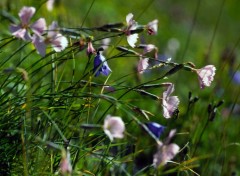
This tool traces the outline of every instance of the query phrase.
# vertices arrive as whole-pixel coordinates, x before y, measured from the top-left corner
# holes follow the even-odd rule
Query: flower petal
[[[134,48],[138,38],[138,34],[131,34],[127,36],[127,41],[129,45],[133,48]]]
[[[126,21],[128,26],[131,25],[133,19],[133,15],[134,14],[130,13],[126,16]]]
[[[35,34],[34,36],[33,34],[33,38],[32,42],[37,50],[37,51],[41,56],[45,56],[46,52],[46,45],[43,38]]]
[[[179,151],[180,147],[176,144],[172,143],[172,144],[160,146],[157,153],[155,155],[154,153],[153,159],[153,163],[156,168],[159,166],[164,165],[169,161],[173,159]]]
[[[44,18],[41,18],[39,19],[34,23],[31,25],[31,28],[35,34],[42,35],[44,31],[45,31],[47,27],[46,26],[46,22]]]
[[[163,107],[163,116],[166,118],[171,118],[171,117],[174,113],[176,109],[177,109],[180,102],[177,96],[169,96],[173,93],[174,89],[174,84],[170,84],[168,87],[168,89],[164,92],[163,93],[162,105]]]
[[[30,20],[35,12],[37,10],[33,7],[28,7],[24,6],[20,11],[19,14],[18,14],[21,20],[22,25],[24,26],[29,24]]]
[[[141,57],[138,63],[138,67],[137,68],[139,73],[141,74],[145,71],[143,70],[146,70],[149,65],[148,62],[149,59],[148,58],[144,58],[143,60]]]
[[[156,19],[148,23],[147,27],[148,31],[148,34],[151,35],[156,35],[157,34],[158,26],[158,20]]]
[[[58,25],[56,21],[53,21],[49,27],[48,28],[48,38],[55,38],[56,36],[57,34],[58,36],[57,28],[58,30]]]
[[[106,76],[108,76],[110,74],[111,70],[108,65],[104,56],[99,53],[95,56],[94,61],[94,69],[95,77],[99,76],[100,72],[101,73]]]
[[[216,69],[214,65],[208,65],[200,69],[196,69],[196,73],[197,72],[200,85],[200,89],[201,87],[202,89],[206,87],[207,86],[208,88],[211,84],[211,83],[214,79],[214,77]]]
[[[68,45],[68,41],[66,37],[62,36],[61,34],[57,34],[55,38],[51,40],[51,43],[53,48],[56,52],[60,52],[64,50]]]

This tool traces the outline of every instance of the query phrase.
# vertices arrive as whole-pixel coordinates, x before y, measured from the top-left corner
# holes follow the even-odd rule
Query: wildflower
[[[125,32],[127,36],[127,40],[130,46],[134,48],[138,38],[138,34],[136,33],[133,34],[132,35],[131,30],[136,30],[138,25],[137,26],[137,22],[134,20],[133,19],[133,15],[134,14],[130,13],[126,16],[127,28],[125,31]]]
[[[147,58],[140,58],[139,62],[138,63],[138,67],[137,68],[139,73],[141,74],[145,71],[143,70],[146,70],[149,65],[148,62],[149,59]]]
[[[153,159],[153,163],[156,168],[161,165],[165,165],[168,161],[172,160],[179,151],[179,147],[178,145],[173,143],[173,144],[159,146],[158,151],[155,155],[154,153]]]
[[[200,69],[195,69],[195,70],[198,75],[199,82],[200,84],[200,88],[203,88],[201,89],[205,88],[205,86],[209,87],[211,84],[211,83],[214,79],[214,77],[216,69],[214,65],[208,65]]]
[[[165,127],[155,122],[150,122],[146,123],[146,125],[151,132],[158,138],[159,138],[164,131],[165,129]]]
[[[34,7],[28,7],[24,6],[20,11],[18,15],[19,15],[21,21],[20,24],[17,25],[13,24],[10,26],[10,30],[13,36],[20,38],[24,40],[31,40],[32,37],[31,36],[29,32],[29,28],[30,29],[35,33],[39,35],[41,35],[44,31],[46,28],[46,23],[44,18],[41,18],[31,25],[30,26],[30,21],[36,10]]]
[[[147,24],[147,31],[149,35],[156,35],[157,34],[158,26],[158,20],[156,19],[152,21]]]
[[[52,11],[53,9],[54,4],[55,0],[47,0],[46,5],[48,11]]]
[[[171,118],[171,117],[175,111],[175,109],[176,111],[180,102],[177,96],[169,96],[173,93],[174,89],[174,84],[170,83],[167,90],[163,92],[162,104],[163,108],[163,116],[166,118]]]
[[[164,165],[169,161],[173,159],[179,151],[180,147],[177,144],[173,143],[169,143],[172,137],[175,135],[176,131],[174,128],[173,130],[171,130],[167,138],[163,144],[159,145],[158,144],[158,149],[157,153],[154,154],[153,159],[153,164],[155,168],[157,168]]]
[[[156,60],[158,57],[158,49],[155,45],[151,44],[146,44],[148,45],[142,44],[140,45],[139,46],[139,47],[144,49],[143,54],[149,53],[150,52],[154,50],[155,50],[154,56]]]
[[[42,36],[38,35],[35,34],[32,41],[37,50],[40,55],[45,56],[46,52],[46,46],[47,44],[51,44],[53,48],[56,52],[59,52],[63,50],[67,47],[68,43],[67,38],[65,37],[61,34],[56,31],[58,27],[57,22],[53,21],[51,25],[50,25],[48,30],[49,30],[47,35],[46,38]]]
[[[114,138],[122,138],[124,137],[125,125],[121,118],[122,117],[110,116],[112,115],[107,115],[106,119],[105,117],[103,128],[105,133],[109,138],[112,142]]]
[[[89,41],[88,44],[87,50],[87,54],[89,57],[93,54],[97,52],[96,51],[93,46],[91,41]]]
[[[108,65],[106,60],[104,56],[98,51],[97,54],[94,59],[94,72],[96,77],[99,76],[100,72],[101,73],[106,76],[108,76],[110,74],[111,70]]]
[[[70,154],[68,150],[67,153],[64,149],[62,152],[62,158],[60,164],[60,170],[62,174],[71,174],[72,172],[72,167],[70,161]]]

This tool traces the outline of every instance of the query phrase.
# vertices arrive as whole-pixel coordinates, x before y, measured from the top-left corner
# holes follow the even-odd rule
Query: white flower
[[[114,138],[122,138],[124,137],[125,125],[121,118],[122,117],[110,116],[112,115],[107,115],[106,119],[105,117],[103,128],[105,133],[109,138],[112,142]]]
[[[150,59],[146,58],[140,58],[139,62],[138,63],[138,67],[137,68],[139,73],[142,74],[147,68],[149,66],[148,61]]]
[[[158,20],[156,19],[152,21],[147,24],[147,30],[149,31],[147,31],[149,35],[156,35],[157,34],[158,26]]]
[[[134,14],[130,13],[126,16],[127,28],[125,31],[126,36],[127,34],[127,40],[130,46],[134,48],[138,38],[138,34],[137,33],[133,34],[131,34],[131,30],[133,30],[137,29],[137,23],[134,19],[133,21],[133,15]]]
[[[176,109],[177,109],[180,102],[177,96],[169,96],[173,93],[174,89],[174,84],[171,83],[170,82],[167,90],[163,92],[162,104],[163,108],[163,116],[166,118],[171,118],[171,117]]]
[[[211,83],[214,79],[214,77],[216,69],[214,65],[208,65],[200,69],[195,69],[195,70],[198,75],[199,82],[200,84],[200,88],[202,88],[202,89],[207,86],[208,88],[211,84]]]

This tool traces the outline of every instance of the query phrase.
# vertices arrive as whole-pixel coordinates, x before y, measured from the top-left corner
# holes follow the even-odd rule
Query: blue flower
[[[158,138],[162,135],[165,129],[165,126],[163,126],[157,123],[153,122],[149,122],[147,123],[146,124],[146,125],[151,132]]]
[[[101,73],[106,76],[108,76],[110,74],[111,70],[108,65],[106,61],[105,57],[98,52],[94,59],[94,72],[96,77],[99,76],[100,72]]]

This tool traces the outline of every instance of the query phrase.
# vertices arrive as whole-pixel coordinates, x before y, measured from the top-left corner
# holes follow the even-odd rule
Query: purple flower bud
[[[157,137],[155,138],[160,138],[160,137],[163,133],[165,129],[165,127],[155,122],[150,122],[146,123],[146,125],[151,132]]]

